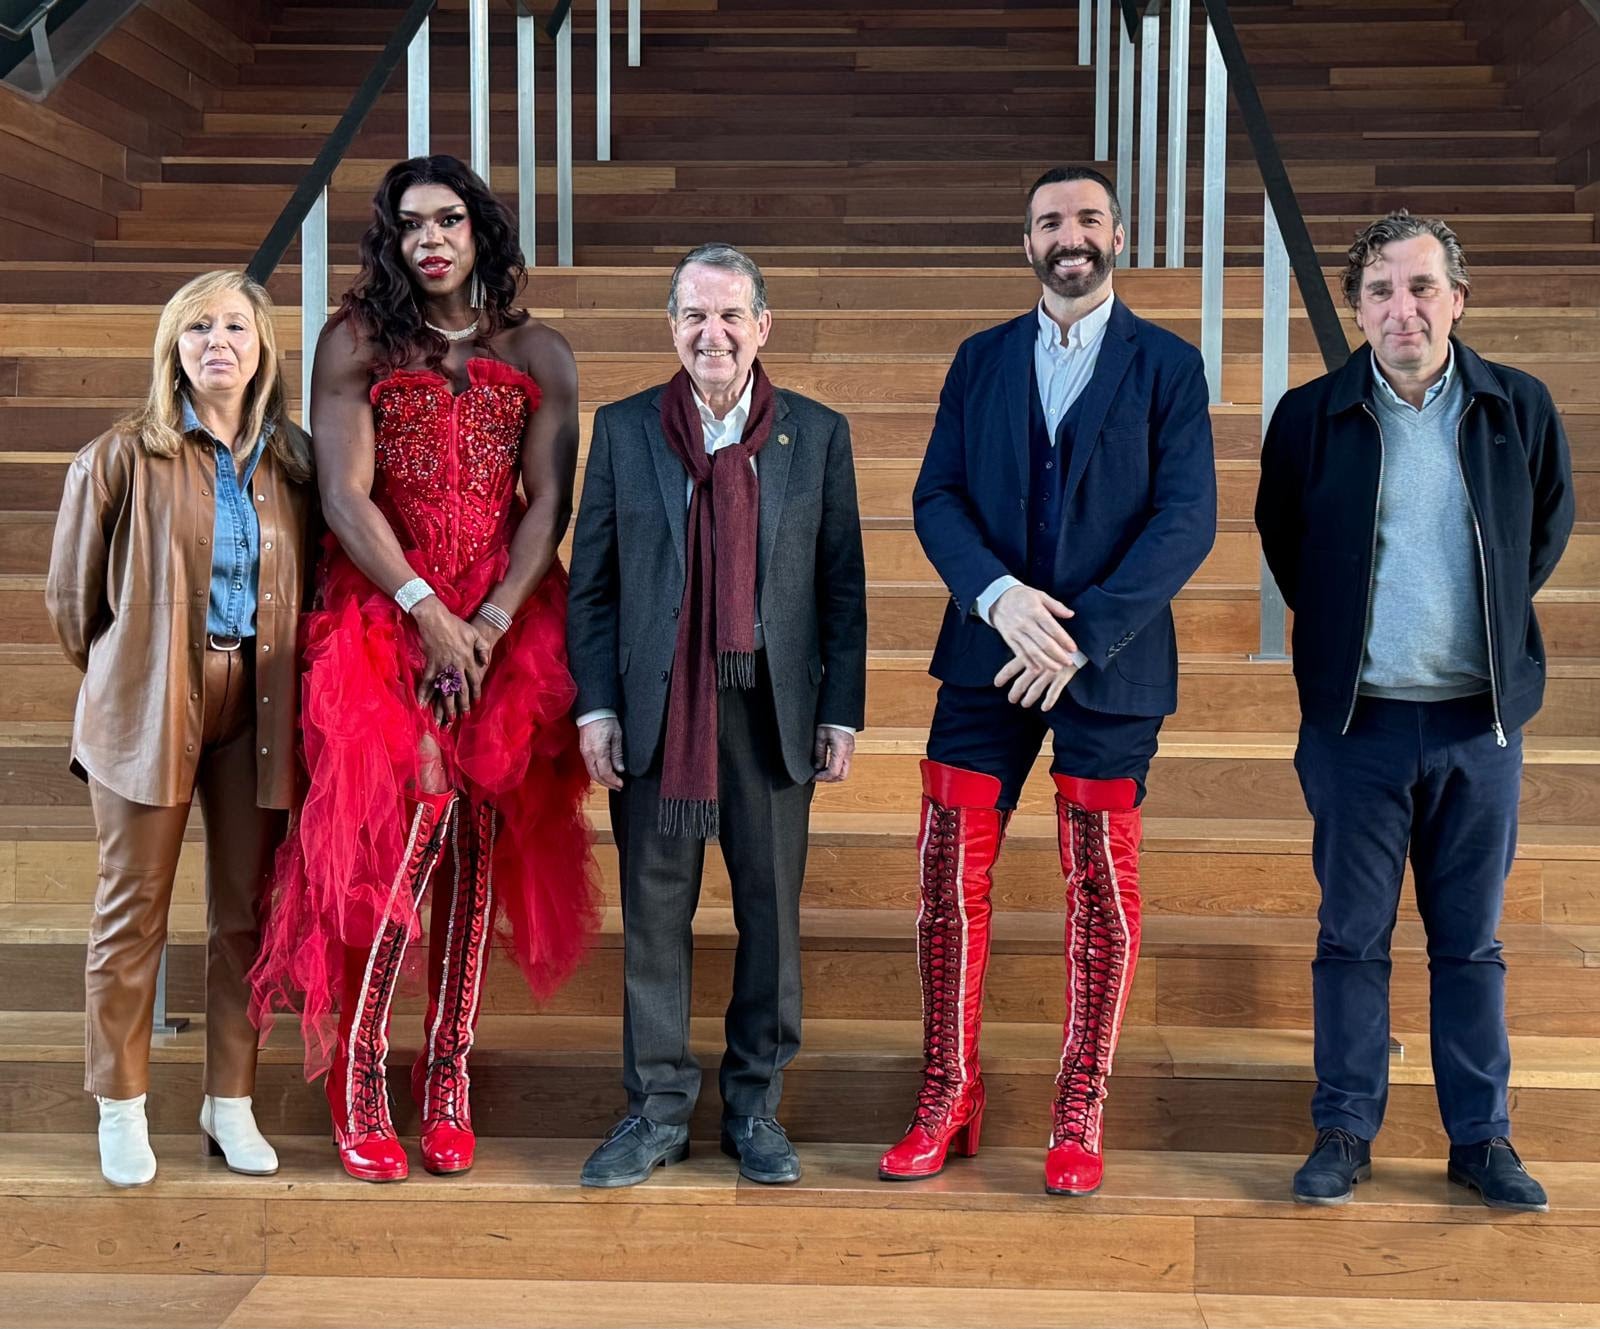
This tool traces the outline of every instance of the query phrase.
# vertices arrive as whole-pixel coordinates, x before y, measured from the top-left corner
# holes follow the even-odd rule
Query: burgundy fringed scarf
[[[687,514],[684,588],[669,695],[658,829],[669,835],[706,837],[718,834],[718,689],[750,689],[755,683],[755,605],[760,482],[751,461],[768,440],[775,416],[774,391],[758,359],[752,366],[753,386],[749,415],[740,442],[707,455],[702,422],[689,374],[683,369],[668,383],[659,405],[666,440],[694,484]]]

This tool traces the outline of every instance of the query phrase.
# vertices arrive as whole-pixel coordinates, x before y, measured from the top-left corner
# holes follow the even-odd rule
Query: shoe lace
[[[1097,1125],[1100,1106],[1106,1096],[1105,1079],[1114,1051],[1115,1006],[1124,981],[1126,955],[1119,929],[1113,926],[1116,912],[1110,897],[1115,890],[1107,865],[1107,846],[1097,815],[1068,803],[1074,850],[1073,870],[1082,886],[1083,906],[1071,938],[1073,986],[1069,996],[1073,1010],[1074,1042],[1064,1050],[1054,1110],[1054,1142],[1085,1141]]]
[[[751,1117],[738,1119],[738,1125],[734,1126],[732,1132],[746,1139],[751,1139],[758,1127],[763,1127],[782,1139],[786,1143],[790,1143],[785,1129],[775,1117]]]
[[[1490,1138],[1484,1146],[1486,1159],[1498,1148],[1504,1149],[1518,1170],[1525,1172],[1526,1168],[1508,1137],[1502,1135]]]
[[[627,1134],[640,1128],[646,1123],[646,1119],[639,1115],[630,1115],[625,1117],[614,1126],[605,1138],[605,1143],[609,1143],[622,1137]]]
[[[938,1130],[950,1112],[963,1079],[960,1059],[960,1023],[962,1014],[958,1003],[960,953],[957,867],[960,811],[930,800],[928,830],[923,862],[924,910],[919,931],[918,957],[923,989],[925,1067],[913,1121],[929,1130]]]
[[[1359,1151],[1360,1139],[1350,1131],[1343,1128],[1323,1128],[1318,1134],[1313,1152],[1318,1152],[1331,1145],[1336,1145],[1342,1157],[1353,1159]]]

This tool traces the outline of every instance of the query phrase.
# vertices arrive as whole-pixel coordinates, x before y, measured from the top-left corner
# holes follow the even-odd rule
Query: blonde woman
[[[89,783],[99,847],[99,872],[86,967],[86,1089],[99,1099],[101,1172],[115,1186],[143,1185],[156,1175],[144,1112],[154,994],[175,873],[192,800],[198,792],[205,824],[207,927],[204,1100],[199,1117],[206,1149],[237,1172],[261,1176],[276,1171],[277,1158],[256,1127],[251,1107],[257,1053],[246,977],[259,945],[258,911],[294,790],[296,707],[295,637],[312,495],[309,439],[287,418],[269,300],[264,289],[240,273],[219,271],[189,281],[165,306],[156,332],[149,397],[142,409],[89,444],[69,467],[45,593],[54,630],[71,661],[86,674],[75,711],[72,769]]]

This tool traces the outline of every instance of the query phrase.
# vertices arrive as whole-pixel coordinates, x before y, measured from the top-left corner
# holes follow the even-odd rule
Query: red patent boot
[[[880,1158],[879,1175],[884,1180],[913,1180],[934,1176],[944,1168],[949,1149],[970,1158],[979,1147],[985,1098],[978,1053],[984,979],[989,956],[991,912],[991,870],[998,855],[1008,815],[995,809],[1002,785],[993,777],[926,760],[922,762],[924,794],[920,832],[920,904],[917,924],[919,971],[923,999],[925,1069],[914,1118],[904,1138]]]
[[[378,1182],[405,1180],[409,1162],[396,1134],[391,1117],[386,1071],[390,1009],[408,945],[410,920],[405,911],[417,906],[441,853],[453,795],[426,796],[415,804],[406,853],[391,889],[388,917],[369,948],[347,950],[339,1029],[339,1043],[325,1086],[332,1117],[334,1141],[347,1174],[357,1179]]]
[[[465,859],[461,852],[459,828],[451,834],[456,873],[450,890],[436,890],[430,927],[430,995],[425,1027],[426,1042],[412,1073],[413,1090],[422,1118],[421,1151],[425,1170],[437,1175],[465,1172],[474,1164],[475,1140],[470,1116],[468,1059],[479,1009],[492,917],[492,862],[496,812],[485,802],[474,809]]]
[[[1098,1189],[1104,1177],[1101,1138],[1103,1103],[1120,1027],[1136,967],[1140,933],[1138,872],[1141,814],[1136,805],[1137,785],[1132,779],[1087,780],[1056,774],[1058,829],[1062,867],[1066,882],[1066,1016],[1052,1132],[1045,1168],[1048,1193],[1084,1196]]]

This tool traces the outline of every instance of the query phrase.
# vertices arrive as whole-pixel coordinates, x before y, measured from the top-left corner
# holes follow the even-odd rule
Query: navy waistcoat
[[[1028,585],[1049,590],[1055,581],[1056,556],[1061,532],[1064,485],[1070,466],[1076,429],[1087,390],[1079,394],[1058,425],[1053,446],[1040,400],[1036,375],[1030,372],[1029,411],[1029,441],[1030,475],[1028,506]]]

